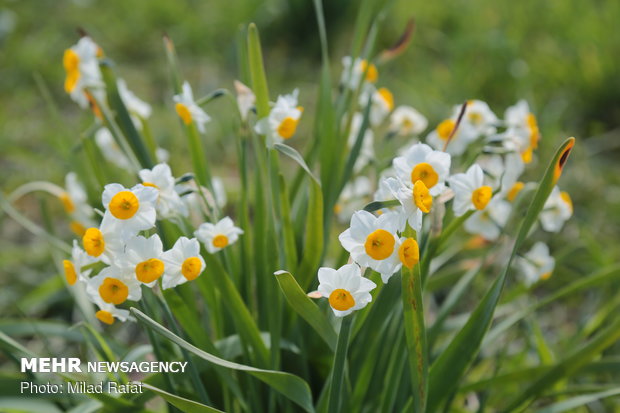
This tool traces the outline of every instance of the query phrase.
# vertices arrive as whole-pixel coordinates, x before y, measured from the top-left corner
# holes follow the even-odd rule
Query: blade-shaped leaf
[[[299,279],[302,289],[308,289],[319,267],[322,258],[324,246],[323,207],[324,209],[323,197],[320,186],[315,181],[311,181],[307,215],[306,219],[304,243],[303,254],[301,262],[298,268]]]
[[[620,318],[616,318],[612,323],[589,342],[573,353],[561,362],[555,365],[548,371],[544,373],[531,383],[524,391],[519,393],[507,406],[502,412],[509,412],[533,399],[539,395],[559,381],[569,377],[594,358],[599,356],[604,350],[616,342],[620,337]]]
[[[302,318],[307,321],[329,346],[333,350],[335,350],[337,340],[337,336],[329,321],[323,312],[319,308],[303,291],[293,276],[288,271],[279,271],[274,274],[277,279],[281,289],[290,305]]]
[[[620,395],[620,387],[587,395],[577,396],[538,410],[534,413],[559,413],[569,411],[573,411],[572,409],[606,398]]]
[[[567,154],[574,144],[574,138],[569,138],[560,147],[549,164],[533,198],[519,229],[510,257],[503,271],[493,284],[469,318],[467,322],[450,343],[444,352],[442,352],[432,365],[429,374],[429,386],[428,407],[429,411],[437,411],[441,402],[455,389],[460,378],[480,349],[482,341],[489,328],[496,307],[504,287],[505,281],[515,255],[535,222],[554,186],[558,179],[557,168],[558,164],[564,165]]]
[[[136,318],[146,326],[181,347],[201,358],[205,360],[220,366],[235,370],[244,371],[262,381],[300,406],[307,412],[313,412],[312,398],[308,384],[300,378],[292,374],[278,371],[260,369],[245,365],[228,361],[215,356],[192,345],[179,337],[137,309],[131,307],[131,311]]]
[[[273,147],[281,153],[287,156],[293,160],[301,166],[315,182],[319,182],[312,172],[299,152],[295,149],[287,145],[279,143],[275,143]]]
[[[158,388],[145,383],[143,383],[142,387],[158,394],[169,403],[187,413],[223,413],[221,410],[202,404],[198,402],[181,397],[170,393]]]

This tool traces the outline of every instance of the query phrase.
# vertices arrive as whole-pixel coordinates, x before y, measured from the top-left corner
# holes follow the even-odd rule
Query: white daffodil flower
[[[128,267],[129,271],[133,271],[134,277],[140,282],[150,287],[154,286],[157,280],[164,275],[166,270],[163,258],[163,245],[159,236],[156,234],[148,238],[141,236],[133,237],[127,240],[126,245],[125,252],[118,260],[120,265]]]
[[[364,132],[364,136],[362,138],[362,144],[354,166],[354,172],[358,172],[375,159],[374,142],[374,135],[371,129],[367,128]],[[360,113],[355,113],[352,118],[347,144],[350,151],[356,143],[363,121],[363,115]]]
[[[202,223],[198,229],[194,233],[195,237],[204,244],[208,252],[212,254],[217,252],[231,244],[235,243],[240,235],[244,233],[242,229],[235,226],[231,218],[225,217],[215,224],[209,223]]]
[[[446,152],[453,156],[458,156],[463,154],[471,142],[473,142],[478,136],[478,132],[468,123],[462,121],[451,140],[450,137],[456,125],[458,115],[451,118],[443,120],[438,126],[427,135],[426,142],[431,146],[437,150]]]
[[[428,125],[428,121],[425,116],[412,107],[402,105],[404,106],[398,106],[392,113],[390,117],[390,126],[389,128],[390,132],[398,134],[400,136],[405,136],[418,135],[426,129]]]
[[[169,251],[164,252],[163,258],[166,268],[162,281],[162,285],[163,289],[173,288],[188,281],[194,280],[203,272],[206,267],[205,261],[200,254],[200,246],[197,239],[189,239],[185,237],[180,237]]]
[[[156,188],[151,187],[140,184],[128,189],[118,183],[105,185],[102,197],[102,202],[106,210],[101,226],[114,225],[121,231],[126,234],[130,233],[134,234],[142,230],[146,230],[152,228],[155,224],[156,216],[155,203],[157,199],[158,193]]]
[[[86,291],[93,302],[100,299],[107,304],[118,305],[123,304],[126,300],[139,301],[142,296],[141,284],[132,273],[130,269],[114,265],[105,268],[97,275],[93,277],[88,281]]]
[[[98,261],[97,259],[88,255],[83,249],[78,246],[78,241],[74,239],[71,256],[71,260],[63,260],[63,266],[66,280],[69,285],[74,285],[78,280],[83,282],[87,281],[92,270],[90,269],[82,270],[82,268]]]
[[[502,229],[506,224],[512,209],[510,203],[498,197],[494,197],[488,204],[484,210],[475,212],[472,216],[467,219],[464,224],[464,228],[468,233],[478,235],[489,241],[493,241],[497,239],[501,233]]]
[[[173,100],[175,103],[175,109],[179,117],[180,117],[184,124],[189,125],[193,123],[195,124],[200,133],[205,133],[205,124],[210,121],[210,118],[202,108],[196,104],[190,84],[186,80],[182,86],[182,93],[174,96]]]
[[[334,206],[334,210],[339,222],[344,223],[349,222],[354,212],[362,207],[365,199],[366,199],[372,194],[372,185],[369,179],[365,176],[359,176],[345,186],[336,205]]]
[[[567,192],[561,191],[556,185],[544,205],[543,210],[540,214],[539,218],[543,229],[548,232],[559,232],[562,228],[565,222],[572,216],[573,210],[573,205],[570,196]]]
[[[506,109],[504,122],[506,126],[506,131],[501,135],[504,145],[507,149],[516,151],[520,153],[522,158],[525,163],[531,162],[533,150],[537,149],[540,138],[540,132],[535,115],[531,112],[528,104],[525,100],[521,100],[516,104]]]
[[[86,229],[82,239],[84,249],[89,256],[96,258],[107,264],[114,262],[117,256],[124,252],[124,244],[125,240],[122,232],[117,230],[116,226],[102,222],[99,228],[93,227]]]
[[[188,216],[188,211],[187,207],[175,189],[175,180],[172,174],[169,166],[165,163],[161,163],[150,169],[144,169],[138,172],[143,185],[155,188],[159,192],[155,206],[157,211],[158,217],[163,218],[169,218],[176,215]]]
[[[410,147],[403,156],[396,157],[393,162],[394,168],[399,179],[404,182],[411,182],[412,187],[420,179],[429,190],[432,196],[436,196],[442,193],[445,188],[445,182],[449,175],[451,160],[450,154],[440,151],[435,151],[429,145],[419,143]]]
[[[479,135],[491,135],[496,133],[496,127],[499,123],[499,119],[490,108],[486,102],[478,100],[468,100],[464,116],[462,121],[462,125],[468,125]],[[454,116],[456,119],[462,107],[459,104],[454,111]]]
[[[303,112],[303,108],[298,105],[298,96],[299,92],[296,88],[291,94],[278,96],[276,103],[271,109],[269,115],[259,120],[255,127],[256,133],[267,136],[267,143],[268,147],[272,147],[276,143],[280,143],[287,139],[290,139],[296,132],[298,123]]]
[[[343,70],[341,80],[341,84],[353,90],[356,90],[362,81],[362,77],[365,84],[374,84],[378,79],[378,72],[376,66],[366,60],[358,58],[354,61],[350,56],[342,57]]]
[[[251,110],[254,108],[255,104],[256,98],[254,94],[251,89],[239,81],[235,80],[234,85],[236,91],[237,99],[237,103],[240,114],[243,121],[246,121]]]
[[[453,203],[454,212],[457,217],[461,216],[470,210],[484,210],[494,194],[491,186],[484,185],[484,177],[482,168],[478,164],[474,164],[464,173],[459,173],[454,175],[449,178],[449,184],[455,195]]]
[[[362,267],[369,267],[381,274],[383,282],[387,283],[389,279],[401,266],[398,255],[399,239],[396,235],[399,224],[393,214],[383,214],[377,218],[373,214],[362,210],[353,214],[349,228],[339,235],[339,239],[343,247],[351,254],[351,258]]]
[[[138,98],[133,92],[128,89],[126,82],[122,79],[118,79],[117,82],[118,91],[122,101],[131,115],[137,116],[142,119],[146,119],[150,117],[152,110],[150,105],[144,101]]]
[[[65,50],[63,58],[63,65],[66,73],[65,86],[65,90],[78,105],[83,108],[88,108],[92,101],[92,96],[88,97],[90,93],[95,94],[99,101],[103,100],[104,86],[98,60],[102,53],[98,45],[92,41],[90,37],[84,36],[75,45],[70,48]]]
[[[319,283],[318,292],[325,298],[327,298],[335,316],[339,317],[343,317],[363,308],[372,301],[372,297],[370,293],[376,287],[375,283],[368,279],[363,277],[360,267],[355,264],[348,264],[339,268],[338,270],[325,267],[321,267],[318,272]]]
[[[555,266],[555,259],[550,255],[548,246],[544,243],[539,241],[535,243],[531,249],[525,254],[517,259],[517,263],[522,273],[524,282],[528,287],[539,281],[548,279],[551,275]]]
[[[416,231],[420,231],[422,227],[423,214],[430,212],[433,203],[433,199],[428,188],[424,185],[423,181],[419,180],[413,185],[407,182],[403,182],[395,178],[387,178],[383,183],[391,192],[394,198],[398,200],[402,207],[399,211],[391,211],[392,214],[396,212],[402,215],[397,228],[400,232],[404,231],[407,222]]]
[[[129,320],[135,320],[130,316],[130,312],[127,310],[118,308],[112,304],[105,303],[101,298],[99,301],[94,303],[100,308],[95,314],[96,318],[103,323],[110,325],[112,325],[116,319],[120,320],[122,322]]]
[[[476,163],[480,165],[486,177],[490,179],[491,186],[495,188],[499,188],[502,194],[509,192],[516,183],[523,172],[525,166],[519,153],[511,152],[505,155],[493,154],[483,154],[476,159]]]
[[[381,124],[387,117],[394,108],[394,98],[392,93],[386,88],[380,88],[375,90],[373,86],[359,96],[359,104],[364,109],[369,102],[369,94],[370,96],[370,104],[369,119],[370,125],[375,127]]]

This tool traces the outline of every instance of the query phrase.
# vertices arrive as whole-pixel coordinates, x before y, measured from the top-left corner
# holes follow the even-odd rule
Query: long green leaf
[[[533,381],[524,391],[519,393],[501,412],[508,412],[513,410],[538,396],[559,381],[569,377],[593,359],[598,356],[607,348],[620,339],[620,319],[616,318],[612,323],[589,342]]]
[[[559,413],[568,411],[602,399],[620,395],[620,387],[592,394],[577,396],[538,410],[534,413]]]
[[[444,352],[442,352],[432,365],[429,374],[429,386],[428,409],[432,411],[437,411],[441,402],[454,391],[462,375],[480,349],[481,344],[491,322],[513,260],[517,252],[536,220],[558,179],[557,167],[560,163],[563,168],[568,153],[574,144],[574,138],[569,138],[558,149],[548,166],[522,222],[510,257],[504,269],[469,318],[465,325],[450,343]]]
[[[268,351],[261,337],[256,323],[238,291],[235,287],[228,274],[218,259],[210,254],[206,254],[205,259],[208,268],[212,268],[208,278],[216,287],[220,292],[224,303],[229,311],[238,332],[243,339],[253,348],[256,353],[256,358],[261,366],[266,366],[269,360]]]
[[[202,404],[198,402],[181,397],[170,393],[149,384],[143,383],[142,387],[158,394],[169,403],[180,409],[185,413],[223,413],[221,410]]]
[[[287,145],[280,143],[275,143],[273,147],[281,153],[287,156],[293,160],[300,165],[315,182],[319,183],[318,179],[314,175],[299,152],[295,149]]]
[[[262,54],[258,29],[254,23],[251,23],[248,28],[248,55],[250,68],[250,72],[252,84],[252,89],[256,97],[256,103],[257,115],[259,119],[266,117],[270,113],[269,102],[269,95]]]
[[[402,283],[403,314],[409,366],[414,395],[413,411],[417,413],[425,411],[426,400],[428,392],[428,355],[424,317],[422,294],[422,288],[419,265],[415,265],[411,270],[403,266],[401,273]]]
[[[277,271],[275,276],[286,299],[292,308],[316,331],[332,350],[335,350],[337,340],[337,336],[329,321],[325,315],[319,308],[303,291],[293,276],[288,271]]]
[[[564,297],[607,282],[611,282],[620,278],[620,265],[616,265],[602,270],[593,275],[579,279],[528,307],[514,313],[499,323],[489,331],[483,342],[483,346],[494,341],[505,331],[520,320],[524,318],[528,315],[541,308]]]
[[[313,412],[312,398],[308,384],[300,378],[292,374],[278,371],[260,369],[228,361],[215,356],[209,353],[199,349],[176,335],[152,319],[142,312],[135,308],[131,308],[132,314],[147,327],[188,351],[205,360],[220,366],[235,370],[244,371],[262,381],[300,406],[307,412]]]
[[[315,277],[323,255],[324,245],[324,220],[323,210],[324,206],[321,188],[313,179],[310,186],[310,194],[306,219],[303,255],[298,271],[301,288],[307,290]]]

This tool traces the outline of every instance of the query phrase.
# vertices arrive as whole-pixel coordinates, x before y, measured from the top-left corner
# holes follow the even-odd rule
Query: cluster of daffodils
[[[155,156],[160,163],[151,169],[140,169],[133,152],[126,147],[127,142],[116,134],[119,132],[105,126],[108,97],[101,64],[105,58],[103,51],[89,36],[83,36],[76,44],[65,51],[63,61],[66,73],[65,90],[79,106],[92,111],[97,127],[94,139],[105,159],[120,168],[137,174],[142,182],[130,188],[117,184],[106,185],[102,195],[103,212],[97,226],[95,209],[88,204],[86,192],[74,172],[66,176],[66,189],[47,183],[40,188],[52,193],[60,199],[71,220],[71,228],[83,241],[74,240],[71,258],[62,262],[68,285],[83,284],[89,298],[99,309],[95,316],[103,322],[111,325],[115,319],[123,321],[129,319],[129,312],[119,307],[127,301],[141,300],[143,287],[168,289],[195,279],[206,269],[205,261],[201,255],[201,242],[209,254],[214,254],[237,241],[243,231],[234,225],[232,219],[225,217],[215,222],[202,222],[204,216],[212,216],[226,205],[226,196],[221,179],[213,178],[208,189],[195,183],[190,175],[175,180],[167,163],[168,152],[161,148],[155,148]],[[302,110],[297,104],[297,90],[290,95],[280,97],[267,118],[257,125],[275,142],[290,138],[295,132]],[[175,111],[184,125],[203,133],[210,118],[195,99],[189,82],[183,82],[180,93],[172,97]],[[132,92],[120,78],[116,83],[116,90],[137,132],[148,134],[146,120],[151,116],[151,107]],[[194,238],[180,237],[167,251],[155,228],[157,220],[169,220],[180,227],[195,226]],[[254,104],[255,96],[246,86],[236,83],[240,114],[245,119]]]
[[[350,225],[339,237],[342,247],[348,251],[353,262],[337,271],[324,269],[319,272],[319,292],[327,298],[336,316],[343,316],[366,305],[370,299],[367,291],[375,285],[362,276],[367,268],[379,273],[384,284],[403,266],[410,268],[418,262],[419,250],[416,240],[428,233],[449,213],[455,219],[463,219],[465,232],[492,243],[501,237],[523,190],[535,187],[535,183],[525,183],[519,180],[527,165],[532,161],[540,136],[536,119],[524,100],[507,109],[503,120],[497,117],[485,102],[471,99],[463,105],[455,107],[450,117],[441,121],[434,130],[427,133],[423,143],[417,137],[394,158],[390,167],[382,172],[376,190],[368,177],[359,176],[346,186],[334,210],[341,222],[349,221]],[[403,136],[419,134],[427,127],[427,119],[411,107],[400,107],[393,111],[393,97],[386,89],[376,89],[377,69],[363,60],[352,61],[346,58],[342,84],[352,88],[362,85],[363,95],[359,107],[370,104],[367,135],[363,139],[371,142],[367,153],[372,154],[372,128],[382,122],[389,123],[389,130]],[[555,264],[546,244],[538,242],[516,261],[525,284],[529,286],[550,276]],[[569,195],[555,186],[539,217],[541,229],[550,232],[559,232],[572,214],[572,203]],[[356,139],[362,119],[361,112],[353,118],[351,139]],[[383,206],[375,211],[358,210],[372,198]]]
[[[143,169],[139,173],[142,182],[130,188],[115,183],[106,185],[102,194],[103,216],[99,225],[84,229],[80,245],[76,239],[73,244],[71,259],[62,261],[68,285],[83,284],[89,298],[100,309],[96,313],[97,319],[111,325],[115,319],[124,321],[130,318],[127,310],[117,307],[128,301],[140,301],[143,287],[153,288],[159,286],[163,289],[173,288],[188,281],[192,281],[202,274],[206,267],[201,251],[200,241],[209,253],[215,253],[235,242],[244,231],[234,226],[232,219],[226,217],[214,224],[206,222],[199,225],[194,233],[195,238],[179,237],[169,250],[164,250],[162,239],[154,230],[157,219],[182,219],[188,216],[192,203],[180,195],[187,192],[185,184],[177,184],[168,165],[161,163],[150,169]],[[71,193],[73,198],[66,202],[76,203],[76,198],[82,201],[78,205],[85,209],[85,194],[75,194],[75,190]]]

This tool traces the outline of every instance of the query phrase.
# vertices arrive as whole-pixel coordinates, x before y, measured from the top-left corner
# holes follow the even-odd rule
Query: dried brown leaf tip
[[[387,49],[382,52],[379,59],[382,63],[393,59],[403,53],[406,49],[410,43],[415,29],[415,22],[412,17],[407,23],[405,29],[400,37],[395,44],[391,47]]]
[[[554,169],[554,183],[558,181],[562,173],[565,164],[575,143],[575,137],[569,138],[569,142],[558,159]]]

